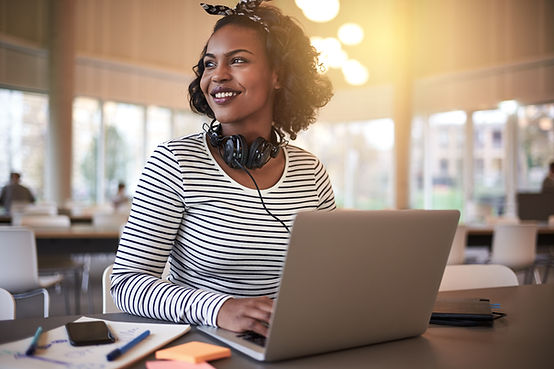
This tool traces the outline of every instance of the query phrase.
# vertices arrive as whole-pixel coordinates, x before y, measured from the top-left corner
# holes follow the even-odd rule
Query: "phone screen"
[[[114,338],[105,322],[101,321],[92,321],[90,322],[70,322],[65,325],[71,345],[76,346],[94,345],[101,344],[106,344],[115,342],[115,338]]]

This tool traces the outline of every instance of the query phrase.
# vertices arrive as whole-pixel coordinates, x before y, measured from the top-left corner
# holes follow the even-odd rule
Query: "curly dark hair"
[[[321,66],[317,61],[318,54],[309,39],[295,20],[285,15],[276,7],[264,5],[257,8],[255,14],[262,18],[268,27],[268,33],[260,23],[253,21],[246,16],[240,15],[228,15],[218,20],[214,28],[213,33],[229,24],[238,25],[256,30],[265,41],[267,55],[272,67],[277,71],[281,88],[276,91],[273,116],[274,126],[282,134],[288,134],[293,141],[299,132],[315,122],[317,110],[328,103],[333,94],[332,85],[328,78],[317,71]],[[204,69],[203,59],[207,49],[206,43],[197,65],[192,68],[196,76],[189,86],[189,103],[192,111],[206,115],[215,120],[215,115],[209,106],[200,87],[200,82]]]

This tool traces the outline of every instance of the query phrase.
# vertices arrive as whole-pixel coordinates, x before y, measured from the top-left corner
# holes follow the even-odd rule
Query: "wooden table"
[[[466,224],[467,228],[467,247],[478,246],[492,246],[492,239],[494,231],[494,225],[476,224]],[[549,225],[546,223],[538,223],[537,242],[537,246],[554,246],[554,225]]]
[[[233,350],[232,357],[211,362],[215,368],[224,369],[276,368],[289,369],[361,368],[366,369],[377,368],[381,369],[396,368],[431,369],[435,368],[462,369],[519,369],[523,368],[544,369],[554,367],[554,285],[532,285],[475,290],[442,292],[438,294],[442,298],[490,298],[492,303],[499,303],[507,316],[496,321],[493,327],[452,327],[431,325],[423,335],[419,337],[372,345],[302,358],[270,363],[260,363]],[[45,329],[51,329],[77,319],[76,315],[59,317],[0,321],[0,344],[32,336],[39,324]],[[200,341],[222,345],[194,328],[191,331],[168,345],[172,346],[192,341]],[[92,316],[109,320],[139,322],[159,322],[122,313]],[[144,368],[146,360],[155,360],[151,353],[148,357],[132,365],[131,368]],[[335,322],[323,322],[329,325],[329,334],[332,334],[332,324],[340,324],[340,318]]]
[[[38,255],[64,253],[100,253],[113,252],[117,251],[119,239],[119,228],[96,227],[91,225],[72,225],[71,227],[65,228],[34,228],[37,245]]]

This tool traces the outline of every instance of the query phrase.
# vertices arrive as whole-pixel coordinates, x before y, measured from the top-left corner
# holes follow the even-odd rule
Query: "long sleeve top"
[[[117,306],[124,311],[141,316],[184,323],[215,326],[218,312],[223,302],[232,297],[276,296],[287,250],[289,234],[283,225],[266,212],[256,190],[240,185],[226,174],[215,160],[208,148],[204,132],[163,143],[158,146],[145,165],[134,196],[130,215],[122,233],[111,279],[111,292]],[[321,162],[313,155],[295,146],[287,145],[284,150],[286,164],[282,176],[273,187],[260,191],[270,212],[291,228],[296,214],[302,211],[331,210],[335,208],[334,194],[327,174]],[[167,279],[160,278],[167,261],[171,269]]]

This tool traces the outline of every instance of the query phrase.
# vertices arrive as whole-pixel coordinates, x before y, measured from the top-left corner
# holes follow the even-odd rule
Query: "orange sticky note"
[[[146,361],[146,369],[215,369],[213,366],[205,362],[195,364],[182,361],[167,360],[159,361]]]
[[[214,360],[231,356],[231,350],[228,348],[201,342],[193,341],[180,345],[157,351],[155,355],[157,360],[158,359],[179,360],[194,363],[198,363],[206,361]]]

